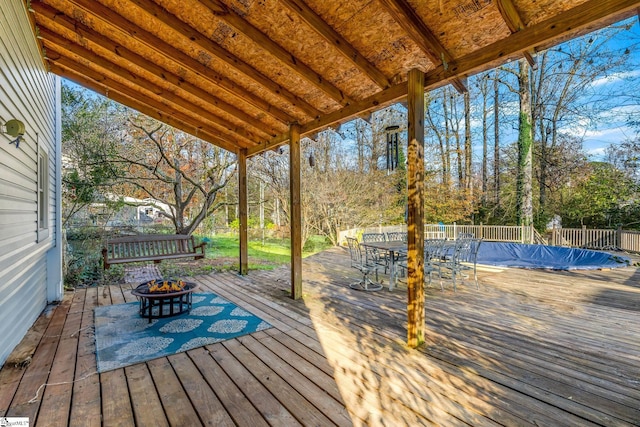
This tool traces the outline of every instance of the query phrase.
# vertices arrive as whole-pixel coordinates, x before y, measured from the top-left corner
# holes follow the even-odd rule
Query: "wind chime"
[[[399,126],[394,125],[385,127],[387,145],[386,146],[386,160],[387,170],[391,172],[397,169],[399,161],[399,153],[398,132]]]

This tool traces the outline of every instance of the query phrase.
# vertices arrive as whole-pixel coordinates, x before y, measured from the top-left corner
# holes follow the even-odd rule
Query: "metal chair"
[[[480,246],[482,242],[482,238],[471,238],[470,241],[471,242],[469,250],[467,250],[463,257],[459,260],[461,264],[459,267],[459,271],[469,270],[473,270],[474,280],[477,289],[479,290],[479,286],[477,276],[477,257]]]
[[[388,232],[386,233],[387,237],[387,241],[398,241],[407,242],[407,232]]]
[[[360,281],[349,284],[349,287],[353,289],[365,291],[377,291],[382,289],[382,285],[378,281],[378,269],[382,266],[374,265],[368,265],[364,257],[363,257],[360,245],[356,239],[347,237],[347,241],[351,259],[351,267],[359,270],[363,276]],[[375,271],[376,278],[376,282],[374,282],[369,278],[369,274]]]
[[[391,242],[395,241],[400,242],[407,242],[407,238],[408,232],[386,232],[387,241]],[[395,258],[393,262],[402,267],[402,262],[406,263],[406,254],[396,253]],[[404,275],[405,269],[401,268],[398,271],[402,273],[402,277],[406,276]]]
[[[434,273],[437,273],[440,280],[441,290],[444,291],[442,280],[442,273],[440,264],[443,260],[444,254],[443,250],[444,246],[444,239],[425,239],[424,244],[424,269],[425,279],[428,274],[428,285],[430,285],[432,281]],[[408,275],[407,257],[405,254],[402,259],[396,263],[398,268],[399,266],[401,271]]]
[[[365,260],[366,264],[372,266],[376,265],[384,267],[386,273],[389,268],[389,264],[390,260],[388,260],[386,252],[381,254],[378,249],[365,246]],[[362,236],[362,243],[377,242],[386,242],[386,233],[364,233]]]
[[[445,239],[425,239],[424,244],[424,265],[425,273],[429,272],[429,280],[428,284],[431,284],[433,273],[436,271],[440,280],[441,290],[444,291],[442,279],[442,263],[446,262],[446,252],[444,247]]]
[[[477,277],[477,255],[482,239],[464,238],[460,238],[456,240],[453,252],[450,257],[441,263],[441,267],[448,269],[451,273],[454,289],[456,292],[456,277],[461,274],[464,282],[463,271],[473,270],[474,274],[474,279],[477,290],[479,287]]]

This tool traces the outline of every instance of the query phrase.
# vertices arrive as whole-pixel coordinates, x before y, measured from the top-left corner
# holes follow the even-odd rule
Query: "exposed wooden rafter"
[[[521,18],[521,17],[512,1],[513,0],[497,0],[497,6],[505,22],[512,33],[518,32],[525,28],[525,25]],[[523,52],[523,55],[529,64],[534,68],[536,67],[536,62],[534,56],[536,52],[532,49]]]
[[[206,6],[219,18],[246,36],[263,49],[290,69],[306,79],[308,81],[340,104],[345,105],[352,101],[342,91],[324,79],[324,77],[313,70],[292,54],[275,42],[260,30],[248,22],[235,12],[217,0],[200,0],[200,2]],[[132,0],[137,2],[150,0]]]
[[[575,36],[591,29],[601,27],[634,15],[639,2],[631,0],[610,0],[606,3],[599,0],[590,0],[578,6],[522,30],[492,44],[457,59],[454,65],[445,68],[443,64],[425,74],[425,89],[435,89],[463,76],[474,74],[497,66],[515,58],[527,50],[533,49],[537,46],[549,46],[569,36]],[[377,110],[406,98],[407,92],[406,82],[391,87],[374,95],[304,124],[301,128],[301,135],[307,135],[349,120],[367,112]],[[248,150],[248,155],[254,155],[281,145],[288,140],[288,135],[282,134],[270,141],[263,142]]]
[[[120,45],[115,43],[89,28],[63,15],[59,14],[53,9],[46,6],[40,5],[35,8],[41,8],[43,13],[39,14],[39,37],[46,39],[53,43],[66,48],[72,50],[81,43],[90,42],[104,51],[141,69],[174,86],[181,89],[202,100],[216,108],[233,116],[255,129],[262,132],[277,133],[276,129],[262,122],[257,118],[195,86],[182,78],[159,66],[150,62],[141,56]],[[77,43],[57,34],[54,29],[58,25],[77,35],[79,42]],[[55,21],[49,18],[55,16]]]
[[[58,58],[63,56],[62,50],[70,52],[102,69],[104,73],[109,73],[131,82],[131,83],[156,94],[160,95],[166,92],[163,88],[154,83],[139,76],[135,76],[129,71],[112,63],[88,50],[65,39],[56,35],[47,29],[41,27],[40,32],[40,36],[45,40],[45,44],[49,60],[56,62],[56,56],[51,54],[56,51]],[[259,130],[259,134],[255,134],[243,127],[235,126],[206,109],[188,101],[172,92],[169,92],[170,97],[175,104],[190,111],[223,128],[223,132],[228,134],[229,137],[235,139],[243,139],[255,143],[266,137],[263,131]]]
[[[428,56],[435,65],[442,64],[446,71],[453,64],[454,58],[433,34],[427,26],[416,13],[409,3],[405,0],[378,0],[384,6],[394,19],[408,34],[411,38]],[[463,93],[468,90],[465,81],[461,78],[455,78],[450,81],[459,93]]]
[[[285,88],[276,84],[268,77],[259,72],[252,66],[236,56],[225,50],[206,36],[179,19],[162,7],[150,0],[131,0],[131,2],[137,5],[145,12],[150,14],[186,38],[190,40],[215,57],[224,62],[229,66],[236,69],[257,83],[271,90],[272,93],[281,97],[294,106],[301,109],[309,116],[314,117],[322,113],[321,112]]]
[[[139,94],[131,93],[123,93],[113,90],[107,84],[110,82],[104,80],[99,81],[84,73],[75,69],[67,68],[55,63],[49,63],[51,71],[60,76],[77,83],[121,104],[130,106],[140,112],[190,134],[198,137],[228,151],[236,153],[239,148],[230,142],[213,135],[205,128],[191,118],[184,114],[166,109],[164,105],[150,101],[146,102],[144,97],[139,97]],[[95,76],[98,80],[101,77]]]
[[[106,73],[95,70],[88,66],[73,58],[64,56],[59,52],[51,49],[47,51],[47,58],[52,65],[59,65],[66,69],[74,71],[79,74],[85,76],[98,83],[108,87],[111,94],[118,93],[132,97],[153,108],[168,111],[171,115],[183,117],[183,121],[193,124],[204,123],[201,117],[196,117],[195,113],[186,107],[173,103],[175,105],[169,105],[161,89],[153,86],[133,88],[131,85],[124,84],[113,78]],[[232,137],[229,132],[225,132],[217,127],[210,124],[206,124],[201,127],[206,132],[222,141],[232,144],[238,145],[245,148],[253,146],[253,142],[240,137]],[[153,93],[153,89],[159,89],[159,93]],[[182,111],[175,107],[179,107],[189,112]]]
[[[386,76],[358,52],[352,45],[330,26],[307,5],[302,0],[280,0],[281,3],[285,5],[293,11],[321,36],[355,65],[382,89],[391,85]]]
[[[183,67],[201,76],[211,84],[215,85],[237,98],[239,104],[248,103],[264,112],[285,123],[291,122],[295,118],[253,94],[229,79],[217,73],[159,38],[128,21],[113,11],[92,0],[70,0],[75,6],[83,10],[83,12],[95,17],[106,25],[139,42],[144,44],[150,49],[179,63]],[[253,74],[246,76],[254,80],[259,79],[273,94],[285,97],[286,90],[264,76],[259,77],[257,72],[246,64],[247,71]],[[49,18],[55,21],[64,20],[65,15],[53,8],[45,6],[43,2],[33,1],[31,5],[32,9],[38,13],[48,14]],[[81,28],[82,24],[71,17],[65,17],[70,19]]]

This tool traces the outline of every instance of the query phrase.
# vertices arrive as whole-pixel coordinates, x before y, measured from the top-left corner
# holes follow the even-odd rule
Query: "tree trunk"
[[[482,207],[485,207],[487,203],[487,193],[488,181],[487,177],[488,167],[488,130],[487,125],[488,113],[487,109],[488,83],[488,74],[484,76],[482,83],[482,95],[483,99],[482,128],[483,148],[482,157],[482,185],[481,203]]]
[[[465,150],[465,187],[472,195],[472,152],[471,129],[471,118],[470,95],[469,91],[464,93],[464,105],[465,127],[465,144],[464,142]]]
[[[445,188],[449,186],[450,180],[450,173],[451,169],[450,160],[450,133],[448,113],[448,101],[447,103],[448,93],[446,89],[442,91],[443,95],[442,103],[445,129],[443,157],[443,183]]]
[[[499,208],[501,204],[500,199],[500,155],[499,120],[499,71],[496,69],[495,73],[493,90],[494,89],[493,99],[494,105],[494,163],[493,167],[494,193],[494,199],[496,207]]]
[[[532,190],[532,156],[533,136],[531,98],[530,75],[530,67],[528,63],[524,58],[519,61],[519,72],[518,77],[520,104],[518,147],[518,159],[517,182],[516,188],[517,196],[517,208],[516,217],[518,225],[530,225],[533,221]]]

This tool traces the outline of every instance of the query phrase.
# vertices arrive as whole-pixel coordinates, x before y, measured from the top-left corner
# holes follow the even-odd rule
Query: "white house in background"
[[[173,212],[173,208],[169,205],[160,201],[151,198],[141,199],[125,196],[119,196],[110,194],[105,196],[111,200],[121,200],[126,204],[136,208],[136,215],[135,220],[139,221],[146,216],[152,219],[161,219],[168,218]]]
[[[57,77],[47,72],[29,21],[25,2],[18,0],[1,0],[0,5],[0,311],[0,367],[4,364],[8,356],[49,303],[61,300],[63,293],[61,258],[60,180],[61,156],[60,83]],[[24,135],[17,148],[13,136],[6,134],[6,122],[16,119],[24,124]]]

